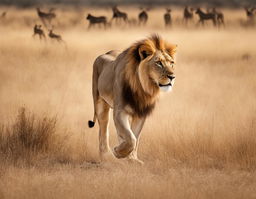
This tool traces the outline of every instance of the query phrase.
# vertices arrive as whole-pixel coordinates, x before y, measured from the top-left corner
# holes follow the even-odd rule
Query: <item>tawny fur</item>
[[[99,145],[100,155],[103,160],[110,157],[123,158],[128,158],[137,162],[141,162],[137,157],[137,150],[140,133],[146,118],[153,110],[160,93],[160,87],[165,87],[172,86],[174,82],[174,65],[175,61],[174,57],[176,50],[176,45],[169,44],[156,35],[135,43],[130,47],[121,53],[115,51],[111,51],[98,57],[94,62],[93,71],[93,94],[94,108],[95,112],[93,121],[89,121],[89,126],[92,127],[97,118],[100,127],[99,136]],[[113,117],[119,139],[119,145],[113,149],[114,157],[110,151],[108,138],[109,136],[108,131],[109,111],[111,107],[113,110]]]

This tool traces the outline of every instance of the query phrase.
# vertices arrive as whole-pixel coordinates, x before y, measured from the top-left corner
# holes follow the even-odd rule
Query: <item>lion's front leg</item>
[[[124,111],[114,110],[114,121],[119,139],[120,143],[119,145],[114,148],[114,153],[117,158],[124,158],[126,157],[135,149],[137,140],[131,129],[131,127],[129,121],[129,115]]]
[[[136,144],[135,148],[130,154],[128,158],[139,162],[142,163],[143,163],[140,159],[139,161],[137,154],[139,142],[141,131],[144,125],[145,121],[146,118],[144,117],[141,118],[137,117],[133,117],[132,119],[131,126],[132,132],[133,132],[135,136],[137,141],[136,140]]]

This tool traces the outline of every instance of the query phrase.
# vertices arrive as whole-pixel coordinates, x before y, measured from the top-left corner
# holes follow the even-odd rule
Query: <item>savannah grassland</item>
[[[243,10],[224,10],[227,28],[219,30],[212,28],[210,24],[198,29],[191,25],[187,29],[180,24],[182,11],[178,9],[173,11],[174,27],[168,30],[164,29],[162,17],[165,8],[159,8],[149,12],[149,23],[146,28],[114,27],[108,30],[96,29],[88,31],[84,17],[89,11],[96,15],[101,14],[111,15],[110,9],[83,8],[75,9],[64,7],[56,11],[55,32],[61,34],[67,45],[52,42],[48,39],[44,42],[32,37],[32,29],[35,22],[40,23],[34,9],[22,10],[8,8],[7,18],[0,23],[0,123],[0,198],[10,199],[19,198],[61,198],[65,199],[78,198],[205,198],[233,198],[256,198],[256,50],[255,27],[244,27],[245,15]],[[97,56],[111,49],[125,49],[136,40],[144,38],[154,31],[170,42],[178,44],[178,53],[176,71],[176,84],[172,93],[163,94],[154,113],[147,121],[143,130],[139,150],[139,157],[145,162],[144,166],[132,165],[123,160],[118,163],[99,163],[98,150],[98,124],[92,129],[87,128],[87,121],[93,117],[93,103],[91,93],[91,85],[92,63]],[[110,141],[113,148],[117,143],[113,121],[110,123]],[[138,8],[127,8],[126,11],[136,17]],[[7,8],[0,8],[1,12]]]

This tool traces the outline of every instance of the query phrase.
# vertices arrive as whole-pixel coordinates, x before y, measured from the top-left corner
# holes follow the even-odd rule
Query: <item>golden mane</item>
[[[157,50],[167,52],[171,56],[175,55],[176,49],[176,45],[172,45],[165,42],[162,38],[155,34],[146,39],[139,41],[135,43],[129,48],[125,51],[127,63],[124,70],[123,95],[123,99],[125,103],[129,105],[133,109],[135,114],[139,117],[147,116],[151,113],[154,108],[155,104],[159,94],[159,86],[153,83],[148,76],[148,71],[142,71],[139,67],[140,64],[148,64],[146,57],[154,55]]]

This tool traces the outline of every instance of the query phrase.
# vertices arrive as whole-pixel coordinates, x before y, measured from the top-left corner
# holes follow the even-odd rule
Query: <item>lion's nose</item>
[[[171,81],[176,78],[175,77],[174,75],[173,75],[168,75],[168,77]]]

